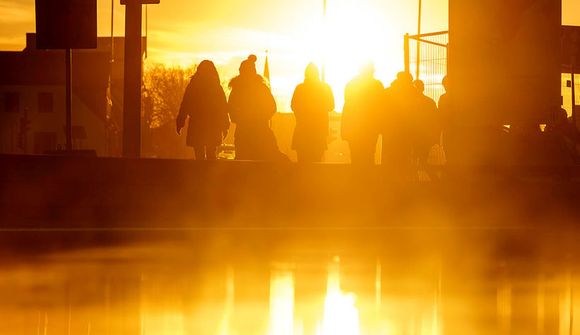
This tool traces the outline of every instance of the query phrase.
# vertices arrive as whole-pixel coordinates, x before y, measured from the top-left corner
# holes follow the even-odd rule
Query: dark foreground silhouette
[[[331,89],[329,85],[321,81],[318,69],[312,62],[306,68],[304,82],[298,85],[295,89],[292,99],[291,106],[296,118],[296,125],[293,136],[292,143],[292,148],[296,150],[299,162],[320,162],[323,158],[324,152],[327,148],[327,141],[329,125],[329,121],[328,114],[334,110],[334,97]]]
[[[379,121],[382,110],[383,90],[383,84],[378,80],[374,78],[374,67],[371,63],[360,69],[359,75],[352,80],[346,85],[345,92],[345,99],[342,116],[341,134],[343,139],[348,141],[351,155],[351,162],[354,164],[374,164],[376,146],[379,134]]]
[[[179,113],[176,119],[176,126],[178,135],[185,124],[186,119],[189,118],[188,130],[186,144],[194,148],[195,159],[200,160],[216,160],[216,147],[221,144],[226,134],[229,127],[229,119],[227,113],[227,104],[225,95],[221,85],[218,73],[212,61],[204,60],[199,65],[195,74],[193,75],[184,95]]]
[[[236,159],[241,160],[264,160],[269,161],[283,159],[283,155],[278,149],[275,137],[270,127],[270,120],[276,112],[276,103],[263,77],[257,74],[255,64],[257,57],[251,54],[247,59],[242,62],[239,69],[239,75],[230,81],[231,92],[229,98],[228,109],[231,119],[236,125],[235,135]]]
[[[346,85],[344,106],[341,118],[341,137],[349,144],[351,163],[357,165],[373,165],[379,158],[383,167],[397,177],[414,179],[425,170],[432,178],[431,167],[444,165],[448,160],[453,164],[462,164],[464,155],[481,156],[496,164],[535,159],[545,162],[578,162],[580,150],[580,134],[564,110],[555,111],[543,134],[538,124],[512,124],[510,128],[499,126],[480,128],[461,126],[458,120],[462,114],[451,107],[453,90],[450,79],[445,76],[442,83],[445,90],[438,103],[424,94],[425,84],[407,72],[399,72],[395,80],[385,89],[380,81],[374,78],[374,66],[370,63],[360,68],[360,73]],[[267,81],[256,72],[256,55],[251,55],[239,66],[239,74],[228,83],[231,93],[227,102],[215,65],[207,59],[201,63],[186,90],[176,122],[178,134],[189,118],[187,144],[194,148],[196,159],[215,160],[217,147],[221,144],[228,131],[230,120],[237,125],[234,136],[236,160],[289,161],[278,149],[276,138],[271,128],[271,119],[278,108]],[[307,163],[322,162],[329,133],[329,113],[334,110],[334,97],[330,86],[321,80],[318,68],[312,63],[306,67],[304,81],[296,86],[291,104],[296,120],[292,141],[292,149],[296,150],[299,162]],[[383,148],[377,156],[377,143]],[[529,145],[531,139],[539,143]]]

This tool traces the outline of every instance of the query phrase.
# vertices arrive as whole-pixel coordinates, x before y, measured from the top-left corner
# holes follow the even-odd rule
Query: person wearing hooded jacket
[[[255,55],[251,55],[242,62],[239,69],[239,75],[232,79],[229,84],[231,91],[228,102],[228,110],[232,122],[236,124],[234,139],[237,160],[276,160],[281,154],[278,149],[275,137],[270,127],[270,121],[276,110],[276,103],[263,77],[257,74],[255,64],[257,59]]]
[[[413,84],[413,78],[411,74],[407,72],[399,72],[396,79],[391,84],[384,92],[384,107],[383,116],[381,122],[382,146],[382,156],[381,161],[383,166],[390,169],[396,176],[406,178],[411,176],[413,171],[413,146],[415,135],[415,129],[414,122],[419,94]]]
[[[199,64],[186,89],[176,121],[176,130],[179,135],[185,124],[186,119],[189,119],[186,141],[187,145],[193,147],[196,160],[216,160],[216,148],[221,144],[227,133],[230,124],[227,112],[227,103],[224,91],[220,83],[219,75],[213,62],[205,60]]]
[[[346,85],[345,90],[341,129],[341,137],[348,142],[350,150],[352,164],[357,164],[370,165],[374,164],[375,154],[379,134],[380,124],[380,116],[382,111],[383,99],[383,84],[378,80],[374,78],[374,67],[372,63],[369,63],[360,68],[360,73]]]
[[[334,111],[334,99],[332,91],[329,85],[320,80],[318,68],[311,62],[305,70],[305,81],[296,87],[292,98],[291,107],[295,115],[296,123],[292,141],[292,148],[296,150],[298,158],[298,162],[305,162],[309,163],[322,161],[324,153],[327,147],[327,140],[329,125],[328,113]]]
[[[412,125],[414,129],[413,134],[413,151],[415,156],[415,160],[420,168],[426,167],[430,149],[436,144],[440,142],[440,132],[437,120],[437,105],[434,100],[424,94],[425,88],[425,83],[421,80],[416,80],[412,83],[417,91],[417,95],[415,103],[415,110],[413,116]]]

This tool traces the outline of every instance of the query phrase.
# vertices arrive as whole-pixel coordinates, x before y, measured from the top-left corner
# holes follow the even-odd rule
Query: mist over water
[[[176,231],[160,234],[145,230],[122,234],[124,242],[102,243],[96,247],[68,248],[65,243],[74,236],[66,233],[26,232],[11,235],[24,242],[31,236],[60,239],[64,244],[57,249],[17,256],[6,246],[2,248],[3,264],[0,270],[1,313],[5,316],[0,326],[1,334],[293,334],[457,334],[461,332],[526,334],[535,333],[564,333],[576,312],[574,308],[577,266],[573,260],[576,250],[563,235],[545,235],[545,231],[489,229],[459,230],[401,229],[256,232],[238,231]]]

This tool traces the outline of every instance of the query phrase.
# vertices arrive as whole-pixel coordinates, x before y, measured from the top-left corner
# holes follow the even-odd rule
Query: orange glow
[[[206,58],[214,60],[223,80],[227,81],[237,74],[239,63],[250,53],[258,54],[257,70],[262,74],[265,50],[269,50],[272,92],[278,101],[278,112],[290,112],[289,101],[295,86],[302,81],[305,66],[310,62],[315,62],[326,74],[325,79],[332,87],[336,101],[336,111],[341,113],[343,102],[343,93],[346,83],[356,75],[361,64],[370,61],[375,62],[376,76],[386,85],[392,80],[397,72],[403,70],[403,34],[415,30],[416,4],[399,4],[393,1],[383,2],[372,0],[327,0],[327,14],[323,15],[322,2],[296,1],[291,3],[278,3],[278,6],[266,5],[259,13],[251,13],[249,17],[261,17],[250,23],[244,22],[240,28],[235,23],[246,19],[232,18],[234,24],[216,25],[212,20],[198,24],[188,23],[180,26],[174,31],[151,29],[150,38],[150,61],[185,66],[197,63]],[[438,0],[431,16],[425,20],[446,22],[438,10],[447,8],[444,3]],[[156,26],[157,11],[166,11],[160,7],[152,9],[151,26]],[[249,5],[238,10],[247,10],[253,6]],[[444,25],[438,24],[437,29],[445,29]]]
[[[328,2],[326,16],[320,11],[318,16],[313,16],[295,27],[299,31],[292,36],[296,38],[293,53],[297,56],[292,65],[298,73],[294,82],[288,83],[287,87],[279,86],[279,90],[292,92],[294,84],[301,80],[304,66],[311,61],[315,61],[325,74],[325,81],[331,85],[336,99],[336,111],[341,112],[344,99],[343,94],[344,88],[350,79],[357,75],[361,65],[370,62],[374,62],[377,77],[386,83],[393,79],[395,74],[403,69],[402,45],[404,28],[395,18],[389,16],[386,5],[367,0],[363,1],[349,0],[334,0]],[[272,83],[276,84],[275,78]]]
[[[293,272],[288,270],[280,270],[276,269],[272,271],[270,287],[270,335],[294,335],[294,279]]]
[[[324,312],[321,335],[360,335],[359,312],[355,304],[355,294],[343,292],[340,286],[340,278],[339,263],[340,261],[337,256],[334,261],[329,267],[327,286],[327,293],[324,306]]]
[[[333,5],[328,7],[328,13],[322,29],[323,33],[322,52],[322,63],[326,71],[326,80],[332,87],[338,102],[337,106],[343,106],[343,91],[346,84],[358,73],[358,69],[366,62],[373,62],[380,75],[386,77],[402,69],[403,65],[402,59],[395,58],[388,50],[394,46],[400,44],[400,39],[389,40],[388,36],[391,29],[380,15],[378,9],[367,4],[351,0],[333,1]]]

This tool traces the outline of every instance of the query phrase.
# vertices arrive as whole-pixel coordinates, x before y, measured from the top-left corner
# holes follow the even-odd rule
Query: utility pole
[[[71,48],[65,48],[65,76],[66,74],[65,83],[66,111],[65,128],[66,148],[66,152],[71,153],[73,149],[72,140],[72,52]]]
[[[322,82],[325,82],[326,74],[326,49],[324,53],[323,51],[322,67],[321,76]],[[327,0],[323,0],[323,32],[327,33],[326,32],[326,24],[327,4]],[[326,34],[323,34],[323,45],[327,45],[327,38]]]
[[[416,70],[416,79],[418,80],[420,75],[421,45],[421,32],[422,10],[422,0],[418,0],[418,20],[417,39],[417,43]]]
[[[123,127],[123,156],[126,158],[139,158],[141,154],[141,99],[142,77],[142,5],[149,4],[158,4],[160,0],[121,0],[121,4],[126,5],[125,24],[125,43],[124,76],[124,94]]]
[[[408,33],[407,32],[404,36],[404,71],[410,73],[410,37]]]

